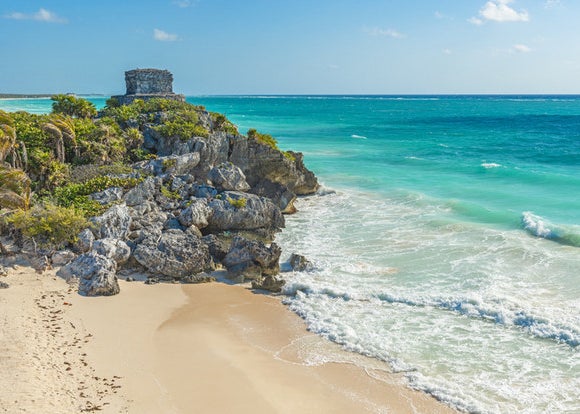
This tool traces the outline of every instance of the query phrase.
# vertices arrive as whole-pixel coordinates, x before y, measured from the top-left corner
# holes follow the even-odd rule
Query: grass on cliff
[[[268,134],[261,133],[254,129],[249,129],[247,133],[248,138],[253,139],[263,144],[267,145],[276,150],[280,152],[283,156],[291,161],[295,161],[294,155],[290,152],[286,151],[282,151],[278,146],[278,144],[275,138]]]

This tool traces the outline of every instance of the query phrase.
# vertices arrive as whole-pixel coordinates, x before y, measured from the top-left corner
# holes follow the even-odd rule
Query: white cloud
[[[450,55],[452,54],[452,50],[447,48],[445,49],[444,50],[443,48],[442,53],[446,55]]]
[[[4,16],[6,18],[16,20],[31,20],[52,23],[67,23],[67,19],[61,17],[54,13],[43,8],[40,8],[37,13],[31,14],[27,14],[19,12],[15,12]]]
[[[180,40],[177,34],[171,34],[159,29],[154,29],[153,33],[153,37],[155,40],[169,42]]]
[[[181,8],[185,8],[189,7],[193,5],[195,1],[189,0],[174,0],[176,1],[172,1],[172,4],[176,5],[176,6]]]
[[[472,17],[467,21],[475,25],[479,25],[477,26],[483,25],[484,21],[476,17]]]
[[[552,8],[560,5],[560,0],[546,0],[545,3],[545,7],[548,8]]]
[[[528,53],[532,51],[532,49],[526,45],[522,44],[517,44],[513,46],[511,50],[514,52],[521,53]]]
[[[479,14],[480,17],[473,17],[467,21],[480,26],[485,20],[499,22],[525,22],[529,21],[529,13],[525,10],[518,11],[508,5],[514,1],[512,0],[490,0],[480,9]]]
[[[385,36],[393,38],[398,39],[406,37],[405,35],[393,29],[383,29],[376,27],[368,29],[364,29],[369,34],[375,36]]]

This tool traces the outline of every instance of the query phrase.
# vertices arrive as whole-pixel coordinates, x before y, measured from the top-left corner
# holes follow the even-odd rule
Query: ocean
[[[386,361],[394,371],[404,373],[412,387],[422,390],[457,408],[474,413],[580,413],[580,96],[188,96],[188,101],[227,115],[243,133],[252,127],[275,136],[281,148],[304,152],[306,165],[316,173],[323,187],[317,195],[297,200],[298,214],[286,217],[286,229],[276,237],[284,252],[284,260],[293,252],[303,254],[315,264],[312,272],[286,272],[286,304],[306,321],[310,330],[322,335],[352,351]],[[3,100],[0,108],[41,113],[50,110],[50,100],[17,101]],[[102,107],[104,97],[94,102]]]

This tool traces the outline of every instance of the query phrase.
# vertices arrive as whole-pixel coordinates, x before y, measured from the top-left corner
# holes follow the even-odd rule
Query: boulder
[[[180,279],[186,276],[203,272],[211,267],[211,259],[208,248],[199,238],[179,230],[168,230],[157,237],[148,237],[139,244],[137,246],[133,254],[134,259],[152,273],[162,274],[166,276]]]
[[[169,174],[188,174],[200,163],[200,154],[195,152],[187,152],[180,155],[171,155],[159,157],[158,158],[138,163],[135,167],[143,172],[154,175]]]
[[[212,209],[208,205],[207,200],[203,199],[192,199],[189,206],[180,212],[178,219],[182,226],[188,227],[193,225],[200,229],[207,227],[209,223],[209,219],[212,213]]]
[[[62,266],[67,264],[73,260],[76,256],[72,251],[68,250],[62,250],[56,252],[52,254],[51,259],[52,264],[55,266]]]
[[[285,214],[293,214],[297,212],[296,208],[294,206],[294,202],[296,199],[296,195],[283,184],[273,182],[264,178],[256,184],[250,191],[252,193],[269,199]]]
[[[85,253],[91,250],[95,239],[93,232],[89,229],[85,229],[78,234],[76,243],[74,244],[73,249],[78,253]]]
[[[224,265],[228,271],[229,277],[233,278],[252,279],[259,280],[264,276],[278,274],[280,270],[279,261],[281,250],[277,244],[273,243],[268,247],[262,242],[253,240],[249,240],[240,236],[234,236],[230,249],[223,260]]]
[[[241,169],[230,162],[226,162],[214,167],[210,170],[207,177],[219,191],[246,191],[250,189],[245,176]]]
[[[254,231],[259,230],[264,230],[266,234],[267,238],[271,239],[275,233],[284,227],[284,218],[279,208],[274,205],[271,201],[265,198],[246,193],[232,192],[229,191],[221,193],[221,199],[217,199],[211,200],[208,204],[212,211],[209,221],[208,230],[214,232],[248,230]],[[245,199],[245,205],[242,204]]]
[[[7,276],[8,274],[8,273],[6,269],[3,265],[0,264],[0,276]]]
[[[108,209],[105,213],[100,216],[94,217],[90,220],[94,225],[93,233],[96,239],[109,238],[123,239],[127,236],[131,223],[131,217],[128,208],[126,204],[121,204],[119,205],[115,205]]]
[[[120,187],[112,187],[102,191],[91,194],[89,197],[97,202],[102,205],[106,205],[122,199],[123,193],[123,189]]]
[[[79,256],[70,263],[59,270],[58,274],[67,279],[74,277],[79,278],[79,284],[78,293],[84,296],[107,296],[114,295],[119,293],[119,287],[116,275],[117,267],[115,261],[111,259],[94,252],[89,252]]]
[[[0,289],[5,289],[9,288],[9,284],[5,282],[1,281],[0,282]]]
[[[158,177],[149,177],[127,192],[124,197],[124,200],[127,205],[133,207],[137,206],[142,205],[148,201],[154,200],[156,195],[159,193],[159,189],[162,184],[162,179]]]
[[[313,269],[313,264],[304,256],[299,254],[293,253],[290,257],[289,262],[288,262],[290,266],[293,271],[309,271]]]
[[[110,238],[106,238],[95,241],[93,245],[93,250],[97,253],[108,258],[112,259],[119,265],[125,263],[129,259],[131,252],[131,248],[123,241],[118,239]]]
[[[187,284],[194,284],[207,283],[214,282],[216,279],[208,274],[206,273],[199,273],[201,274],[193,275],[188,275],[181,279],[181,282]]]
[[[193,193],[192,195],[197,198],[203,198],[210,199],[216,197],[218,193],[217,189],[211,186],[207,185],[200,185],[194,184],[192,187]]]
[[[202,237],[202,242],[207,245],[211,256],[216,263],[221,263],[227,254],[229,250],[230,244],[230,240],[225,240],[221,238],[214,234],[210,234]]]
[[[283,285],[284,287],[285,281],[277,278],[275,276],[269,275],[265,277],[260,281],[256,280],[252,281],[252,288],[257,289],[269,291],[275,293],[281,292]]]

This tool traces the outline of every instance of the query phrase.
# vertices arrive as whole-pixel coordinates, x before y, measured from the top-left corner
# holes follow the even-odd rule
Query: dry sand
[[[284,307],[278,298],[254,293],[244,287],[215,283],[200,285],[182,285],[164,284],[149,286],[139,282],[121,282],[121,294],[112,297],[82,298],[52,271],[39,275],[29,268],[19,268],[0,279],[9,283],[11,288],[0,290],[0,413],[77,413],[83,410],[107,413],[362,413],[366,412],[419,413],[450,413],[455,412],[427,395],[408,389],[402,376],[390,374],[384,363],[344,351],[337,346],[307,331],[302,320]]]

